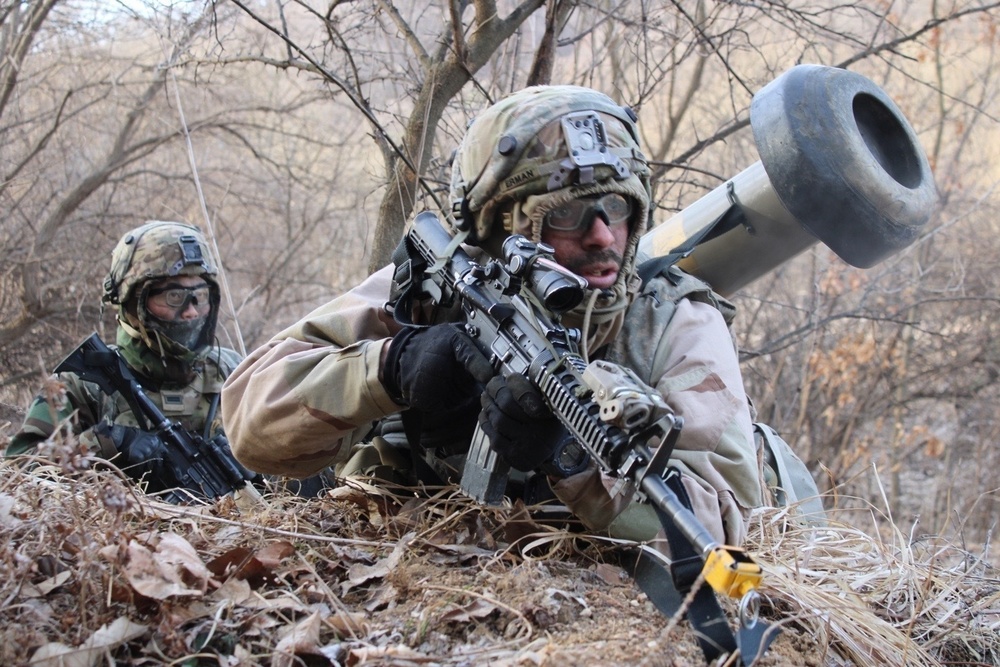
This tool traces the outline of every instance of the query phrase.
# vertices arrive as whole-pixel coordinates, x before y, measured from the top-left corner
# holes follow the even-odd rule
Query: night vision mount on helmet
[[[523,212],[527,218],[537,218],[545,209],[563,200],[585,194],[618,192],[635,198],[644,214],[649,209],[649,167],[640,149],[634,112],[595,90],[577,86],[557,85],[530,87],[512,94],[490,107],[473,120],[456,153],[451,180],[452,222],[469,243],[480,244],[491,237],[498,214],[506,206],[531,202]],[[528,229],[516,230],[506,229],[507,233],[531,233]]]
[[[184,223],[164,221],[150,221],[125,235],[113,250],[110,271],[104,283],[104,302],[120,305],[126,303],[135,293],[136,287],[150,280],[181,275],[215,277],[218,272],[205,238],[200,229]]]

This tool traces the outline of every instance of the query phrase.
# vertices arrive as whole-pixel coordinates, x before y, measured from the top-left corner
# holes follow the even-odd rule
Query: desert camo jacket
[[[364,438],[375,421],[404,409],[390,398],[378,376],[381,353],[400,327],[384,307],[391,288],[392,266],[372,274],[366,281],[307,315],[249,355],[225,382],[221,401],[225,425],[236,458],[253,471],[302,478],[347,460],[354,445]],[[761,505],[762,497],[752,433],[752,423],[733,338],[719,309],[699,298],[675,298],[674,284],[656,277],[631,304],[620,333],[605,350],[608,359],[632,367],[642,379],[662,393],[669,406],[685,420],[672,463],[680,469],[696,514],[716,538],[732,544],[743,543],[747,509]],[[554,484],[555,493],[588,527],[639,539],[655,533],[658,527],[648,506],[608,497],[609,481],[593,468]]]

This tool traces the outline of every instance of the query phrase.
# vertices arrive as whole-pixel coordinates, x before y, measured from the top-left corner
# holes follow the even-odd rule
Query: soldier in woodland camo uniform
[[[465,242],[496,258],[504,237],[516,233],[554,246],[556,260],[588,281],[587,299],[561,321],[584,332],[583,356],[590,359],[603,358],[628,366],[660,394],[685,423],[671,463],[680,469],[696,514],[717,539],[737,546],[744,538],[747,512],[765,503],[750,411],[727,321],[735,310],[699,280],[668,267],[643,284],[635,270],[636,247],[650,216],[649,166],[639,147],[634,114],[595,90],[571,86],[538,86],[515,93],[484,111],[471,125],[455,157],[451,190],[453,210],[442,213]],[[394,268],[390,265],[282,332],[243,361],[223,388],[223,412],[235,456],[251,470],[303,477],[331,464],[345,471],[389,469],[412,482],[422,478],[422,457],[409,457],[380,436],[367,443],[372,425],[402,412],[418,414],[419,434],[407,433],[440,460],[463,454],[478,419],[494,448],[515,470],[533,471],[550,455],[560,426],[531,385],[492,375],[492,368],[455,322],[459,312],[427,308],[420,328],[399,325],[386,310]],[[660,527],[649,505],[609,497],[606,480],[595,467],[563,479],[547,478],[552,492],[590,528],[629,538],[649,539]]]
[[[113,251],[110,271],[105,281],[103,302],[117,306],[116,347],[147,394],[169,419],[209,440],[221,431],[221,416],[217,408],[223,382],[241,358],[234,350],[217,346],[215,332],[221,300],[216,267],[203,234],[195,227],[177,222],[150,221],[123,236]],[[139,422],[122,396],[108,396],[96,385],[68,372],[55,375],[32,402],[23,425],[7,445],[6,456],[30,454],[60,428],[69,428],[90,451],[113,461],[130,475],[147,483],[149,490],[160,490],[157,475],[163,445],[155,435],[138,429]]]

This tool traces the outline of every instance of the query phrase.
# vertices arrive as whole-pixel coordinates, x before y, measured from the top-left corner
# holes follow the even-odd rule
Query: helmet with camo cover
[[[186,223],[167,221],[150,221],[124,235],[113,250],[110,271],[104,283],[103,301],[118,306],[118,320],[121,327],[130,337],[141,340],[149,348],[161,356],[187,357],[208,347],[213,340],[218,315],[219,291],[215,277],[218,271],[205,237],[199,229]],[[195,335],[179,342],[182,337],[171,331],[170,324],[156,319],[146,308],[146,298],[151,283],[175,276],[201,276],[209,286],[211,309],[204,322],[199,322]]]
[[[451,195],[455,225],[469,231],[468,241],[481,244],[492,235],[498,215],[507,218],[505,205],[522,202],[522,214],[537,219],[537,230],[544,212],[570,198],[607,192],[618,192],[634,197],[642,206],[641,224],[645,222],[649,203],[649,167],[639,147],[634,112],[595,90],[577,86],[532,86],[512,94],[490,107],[474,119],[458,148],[452,172]],[[513,221],[503,220],[504,225],[513,226]]]
[[[596,313],[618,311],[628,299],[626,290],[635,277],[633,271],[639,235],[644,231],[650,208],[649,164],[640,149],[634,112],[595,90],[577,85],[533,86],[507,96],[478,115],[470,125],[455,155],[450,190],[452,205],[451,223],[457,232],[467,233],[466,241],[481,246],[495,257],[504,238],[516,232],[539,242],[545,213],[575,198],[614,192],[630,197],[636,205],[622,265],[615,287],[596,298]]]

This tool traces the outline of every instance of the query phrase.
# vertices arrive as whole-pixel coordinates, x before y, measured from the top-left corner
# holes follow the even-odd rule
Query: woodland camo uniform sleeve
[[[252,471],[303,478],[348,459],[351,447],[363,438],[376,420],[403,409],[391,399],[377,376],[382,350],[400,328],[383,308],[390,290],[393,269],[390,265],[373,274],[361,284],[306,316],[248,356],[227,379],[222,392],[222,408],[227,435],[236,458]]]
[[[72,433],[78,435],[91,429],[99,420],[100,400],[99,390],[93,385],[80,380],[76,375],[68,373],[52,375],[37,394],[30,405],[23,424],[10,440],[4,455],[10,457],[35,453],[38,444],[52,436],[61,425],[65,424],[69,425]]]

